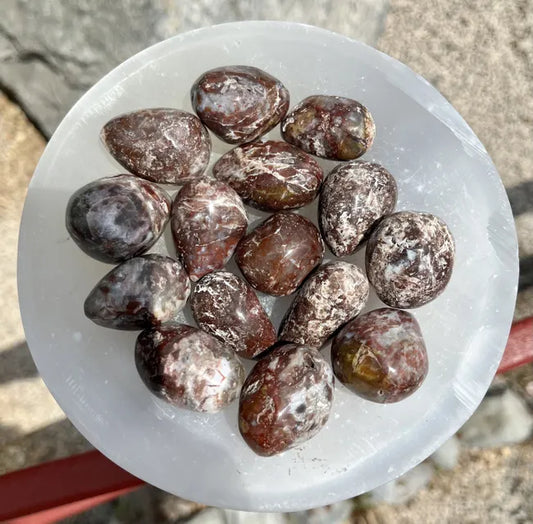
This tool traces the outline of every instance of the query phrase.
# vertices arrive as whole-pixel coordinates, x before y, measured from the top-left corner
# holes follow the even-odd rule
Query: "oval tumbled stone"
[[[174,405],[197,412],[213,413],[221,410],[237,398],[244,380],[244,369],[235,353],[214,337],[199,329],[183,324],[170,324],[143,331],[137,339],[135,350],[135,361],[138,373],[149,390],[157,396]]]
[[[297,105],[284,119],[281,126],[282,136],[288,142],[314,155],[333,160],[351,160],[360,157],[371,147],[375,134],[375,127],[373,119],[368,109],[358,102],[351,99],[337,96],[315,95],[306,98]]]
[[[191,89],[192,106],[204,124],[216,135],[225,142],[236,144],[253,141],[269,131],[281,121],[289,106],[289,92],[280,81],[264,71],[252,66],[225,66],[208,71],[198,78]]]
[[[334,255],[341,257],[353,254],[361,244],[368,236],[379,219],[393,211],[397,200],[397,186],[394,178],[384,167],[376,163],[353,161],[346,164],[340,164],[329,174],[322,187],[319,199],[319,222],[324,239]]]
[[[317,196],[323,176],[323,172],[316,160],[291,144],[281,141],[267,141],[246,144],[235,148],[221,157],[213,167],[213,173],[216,178],[227,183],[234,188],[247,204],[262,210],[273,211],[298,208],[310,203]]]
[[[90,256],[105,263],[117,263],[145,252],[154,245],[166,226],[170,215],[170,198],[165,191],[154,184],[131,175],[118,175],[97,180],[82,187],[73,194],[68,203],[66,214],[66,226],[69,233],[79,247]]]
[[[332,364],[335,375],[344,385],[357,394],[371,401],[382,403],[388,403],[400,401],[410,395],[419,388],[428,372],[428,358],[425,345],[418,322],[409,312],[387,308],[381,308],[362,315],[348,323],[337,335],[333,341],[331,355]]]
[[[189,183],[183,186],[174,199],[171,214],[171,229],[177,253],[192,281],[196,281],[208,273],[222,269],[231,257],[238,242],[245,233],[248,224],[246,212],[242,201],[236,192],[228,185],[216,180],[203,180]]]
[[[440,218],[428,213],[401,211],[385,217],[370,236],[366,251],[366,267],[369,280],[381,300],[389,306],[403,309],[419,307],[431,301],[441,294],[451,278],[455,253],[455,243],[448,227]]]
[[[282,296],[291,294],[298,288],[308,274],[321,262],[324,252],[324,246],[319,232],[313,223],[303,216],[288,212],[282,211],[271,216],[245,237],[239,244],[236,250],[236,261],[244,276],[252,286],[262,292],[277,296]]]
[[[334,379],[331,367],[318,351],[309,347],[287,344],[277,348],[258,361],[248,376],[241,391],[239,407],[239,429],[245,441],[254,452],[262,456],[273,456],[305,442],[317,434],[328,421],[333,398]]]
[[[275,329],[253,290],[244,280],[233,274],[225,271],[218,271],[204,276],[196,285],[190,302],[194,318],[198,325],[207,332],[215,336],[234,349],[238,355],[247,358],[253,358],[275,343],[277,338]]]
[[[184,111],[168,108],[155,108],[136,111],[116,117],[108,122],[102,130],[102,139],[113,157],[123,166],[135,175],[157,183],[180,184],[190,180],[201,178],[204,174],[209,161],[211,150],[211,142],[208,132],[196,116]]]
[[[186,273],[180,263],[169,257],[157,254],[150,254],[130,259],[116,267],[100,280],[85,300],[84,307],[85,315],[95,323],[104,327],[125,330],[139,330],[167,322],[176,320],[178,314],[185,305],[190,292],[190,283]]]
[[[336,330],[359,313],[366,303],[369,293],[369,285],[366,276],[356,265],[341,261],[335,261],[322,266],[309,276],[298,293],[289,309],[283,322],[279,338],[284,341],[296,343],[319,349]]]

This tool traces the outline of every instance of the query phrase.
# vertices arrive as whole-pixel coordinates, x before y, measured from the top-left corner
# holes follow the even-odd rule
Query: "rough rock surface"
[[[502,393],[504,394],[487,396],[482,402],[474,414],[459,431],[461,442],[471,447],[492,447],[520,443],[532,436],[533,430],[533,417],[528,410],[524,401],[515,392],[508,390]]]
[[[414,497],[419,490],[427,485],[433,477],[434,469],[430,463],[423,462],[400,477],[373,490],[368,494],[371,500],[375,503],[383,502],[394,505],[403,504],[407,502]]]
[[[12,92],[31,118],[46,135],[50,136],[59,122],[77,99],[102,76],[128,57],[159,41],[185,31],[214,24],[239,20],[290,20],[321,26],[373,44],[381,31],[384,15],[388,0],[348,0],[340,3],[335,0],[314,0],[311,7],[306,3],[293,2],[288,5],[284,0],[267,0],[263,2],[242,2],[238,0],[199,0],[195,2],[181,2],[169,0],[119,0],[115,2],[104,0],[71,0],[65,3],[52,0],[2,0],[2,16],[0,20],[0,86]]]
[[[533,443],[492,450],[473,450],[463,453],[458,466],[452,471],[443,472],[434,477],[431,483],[415,495],[408,504],[400,506],[384,505],[360,512],[352,518],[355,523],[403,524],[422,523],[428,524],[479,523],[515,524],[531,522],[533,511],[533,474],[531,468],[533,457]]]

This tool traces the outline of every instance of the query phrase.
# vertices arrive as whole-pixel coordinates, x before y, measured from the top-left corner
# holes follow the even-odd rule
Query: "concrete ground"
[[[23,112],[4,95],[0,94],[0,175],[2,190],[0,194],[0,275],[0,306],[2,314],[0,354],[0,474],[61,455],[67,455],[75,449],[87,448],[85,441],[75,432],[39,377],[24,341],[24,335],[21,324],[16,295],[16,253],[18,229],[26,189],[36,164],[45,146],[45,141],[29,122]]]
[[[533,314],[533,0],[478,0],[470,2],[455,0],[391,0],[378,23],[373,22],[380,34],[375,46],[404,62],[435,85],[461,113],[483,142],[493,159],[508,191],[516,218],[521,258],[521,290],[517,299],[516,319]],[[2,315],[0,346],[0,474],[44,461],[76,453],[88,448],[88,444],[66,419],[38,376],[26,346],[18,312],[16,293],[16,242],[25,189],[46,142],[16,103],[0,93],[0,239],[0,304]],[[533,522],[533,481],[530,465],[533,459],[533,443],[489,451],[472,451],[464,453],[458,466],[452,471],[438,474],[431,484],[405,506],[385,506],[355,512],[352,521],[362,523]],[[75,522],[155,522],[170,521],[199,509],[194,505],[146,487],[141,494],[117,502],[70,521]],[[529,384],[533,384],[533,367],[528,366],[509,375],[512,386],[527,397]],[[336,30],[350,32],[344,25]],[[299,17],[306,10],[296,9]],[[354,2],[345,2],[347,10]]]
[[[354,512],[353,522],[359,524],[508,524],[533,522],[533,474],[531,467],[533,456],[533,444],[526,444],[491,450],[465,452],[458,465],[453,471],[439,472],[428,487],[420,491],[409,503],[399,506],[383,505],[373,508]]]

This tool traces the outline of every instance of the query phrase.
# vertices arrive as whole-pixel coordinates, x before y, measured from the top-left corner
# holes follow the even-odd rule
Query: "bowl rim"
[[[324,484],[324,495],[311,504],[294,503],[288,500],[273,502],[250,501],[227,506],[235,509],[257,511],[294,511],[325,505],[358,495],[394,479],[424,460],[454,434],[472,414],[481,401],[494,375],[504,350],[514,311],[514,307],[503,313],[508,328],[499,332],[499,339],[491,344],[490,358],[491,362],[483,379],[473,383],[454,384],[447,393],[447,397],[441,406],[450,414],[445,420],[429,417],[425,422],[425,427],[433,427],[430,433],[439,435],[427,440],[425,446],[416,445],[416,450],[405,441],[401,461],[386,454],[382,457],[396,466],[380,476],[382,481],[375,484],[375,475],[370,475],[365,486],[350,486],[350,470],[336,477],[335,484],[342,484],[342,490]],[[439,97],[448,109],[452,109],[453,121],[443,121],[460,139],[463,144],[492,164],[487,152],[476,136],[456,110],[431,84],[404,64],[369,45],[329,30],[302,23],[283,21],[238,21],[203,27],[179,34],[148,47],[119,64],[88,89],[73,106],[56,129],[36,167],[34,175],[45,169],[56,144],[65,139],[87,100],[99,87],[104,80],[115,85],[124,78],[124,73],[142,61],[158,47],[160,57],[186,41],[229,32],[239,32],[242,28],[275,31],[292,31],[300,37],[304,34],[333,39],[350,46],[356,45],[387,60],[389,65],[402,75],[406,74],[423,82],[430,90],[433,97]],[[31,269],[23,258],[31,241],[29,226],[29,198],[26,197],[19,232],[17,271],[17,283],[21,316],[30,351],[38,369],[42,369],[39,354],[37,338],[29,322],[31,293],[24,284],[25,276]],[[508,282],[515,281],[514,288],[510,288],[509,301],[514,304],[518,281],[518,244],[509,202],[505,196],[499,213],[504,216],[506,224],[512,224],[513,237],[509,241],[515,248],[514,253],[506,253],[509,264]],[[83,424],[82,419],[57,391],[56,385],[44,373],[42,378],[56,400],[77,429],[90,441],[88,428]],[[143,472],[131,466],[128,460],[114,449],[107,448],[100,443],[96,448],[120,467],[143,479]],[[28,188],[28,197],[37,186],[37,177],[33,176]],[[204,500],[200,497],[197,501],[210,505],[216,505],[218,500]],[[497,180],[504,195],[503,185],[494,167]],[[151,484],[158,485],[156,479],[147,479]],[[435,117],[441,119],[439,112],[431,111]]]

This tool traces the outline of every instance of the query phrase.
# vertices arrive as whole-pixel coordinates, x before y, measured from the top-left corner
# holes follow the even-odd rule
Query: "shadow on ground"
[[[64,419],[27,434],[25,434],[13,426],[0,425],[0,440],[3,444],[0,448],[0,475],[18,469],[83,452],[92,448],[86,440],[67,419]]]
[[[0,424],[0,475],[13,471],[91,450],[92,446],[77,430],[67,418],[28,433],[12,425]],[[112,522],[121,523],[143,522],[145,524],[171,522],[191,516],[202,509],[201,505],[170,495],[151,486],[145,486],[134,492],[102,505],[96,507],[82,514],[61,521],[68,524],[96,524]],[[38,377],[38,373],[26,343],[21,343],[0,353],[0,386],[16,381]]]
[[[32,358],[27,344],[24,342],[0,353],[0,385],[21,379],[31,378],[38,376],[38,372]]]

